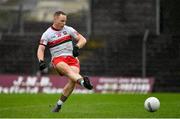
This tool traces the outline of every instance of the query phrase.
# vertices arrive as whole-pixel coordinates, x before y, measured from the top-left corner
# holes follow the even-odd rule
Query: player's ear
[[[57,21],[57,16],[54,16],[54,21]]]

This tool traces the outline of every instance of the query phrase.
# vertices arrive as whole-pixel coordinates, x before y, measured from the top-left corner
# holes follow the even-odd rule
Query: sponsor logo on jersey
[[[57,37],[61,37],[61,33],[55,33],[56,38]]]

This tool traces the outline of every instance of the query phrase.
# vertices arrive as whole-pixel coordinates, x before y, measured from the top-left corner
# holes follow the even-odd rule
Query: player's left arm
[[[76,46],[80,49],[81,48],[85,45],[87,41],[86,38],[81,35],[82,34],[77,33],[77,39],[76,37],[77,42]]]
[[[73,28],[71,27],[66,27],[69,29],[67,29],[69,33],[77,42],[76,41],[76,46],[80,49],[81,48],[85,45],[87,41],[86,38],[79,33]]]
[[[76,32],[76,37],[75,38],[77,41],[76,45],[73,47],[73,56],[75,57],[77,57],[81,54],[79,52],[80,48],[81,48],[85,45],[87,41],[86,38],[84,38],[81,34],[77,33]]]
[[[84,44],[85,45],[87,41],[85,37],[84,37],[74,29],[72,27],[68,27],[69,34],[76,40],[76,43],[73,47],[73,56],[75,57],[79,56],[80,52],[79,54],[79,51],[83,46],[84,48]]]

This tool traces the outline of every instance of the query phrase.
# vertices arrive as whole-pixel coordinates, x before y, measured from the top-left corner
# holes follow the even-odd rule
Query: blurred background
[[[36,54],[39,41],[42,34],[52,23],[52,16],[55,11],[62,10],[68,14],[68,19],[67,24],[74,28],[88,39],[87,45],[81,50],[81,54],[79,58],[81,62],[81,74],[90,76],[96,87],[94,92],[100,92],[104,93],[109,92],[133,92],[137,93],[160,92],[180,92],[180,50],[179,46],[180,40],[180,13],[179,0],[1,0],[0,3],[0,93],[29,92],[29,88],[36,89],[36,92],[44,92],[42,88],[46,87],[47,90],[56,88],[56,91],[49,91],[54,93],[61,92],[63,86],[57,85],[58,83],[63,84],[59,81],[65,81],[66,79],[57,75],[50,63],[51,57],[47,48],[46,55],[46,60],[49,64],[49,68],[39,77],[38,62]]]

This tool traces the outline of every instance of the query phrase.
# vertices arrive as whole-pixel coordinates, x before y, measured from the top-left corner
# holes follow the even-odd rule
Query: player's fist
[[[39,63],[39,68],[41,71],[45,69],[46,67],[46,63],[42,60],[40,60]]]
[[[73,48],[73,56],[75,57],[79,56],[80,52],[79,54],[79,48],[76,44]]]

